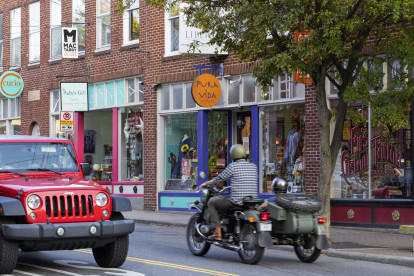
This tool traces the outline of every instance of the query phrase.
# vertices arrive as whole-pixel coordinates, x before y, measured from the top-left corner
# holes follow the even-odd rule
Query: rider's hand
[[[208,185],[207,186],[205,182],[204,184],[200,185],[200,189],[205,189],[209,186]]]

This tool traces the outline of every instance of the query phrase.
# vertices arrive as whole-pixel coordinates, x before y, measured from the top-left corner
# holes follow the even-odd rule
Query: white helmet
[[[236,144],[232,146],[230,150],[231,159],[234,161],[241,159],[245,159],[247,156],[246,150],[245,147],[239,144]]]

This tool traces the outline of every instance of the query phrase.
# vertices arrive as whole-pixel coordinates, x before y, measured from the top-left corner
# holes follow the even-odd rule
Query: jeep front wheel
[[[93,255],[96,262],[99,266],[109,268],[113,268],[120,267],[125,261],[127,257],[129,244],[129,236],[127,235],[116,237],[116,240],[101,247],[92,248]],[[117,212],[113,212],[111,216],[111,220],[123,220],[124,218],[122,214]]]
[[[3,234],[2,227],[3,224],[14,224],[14,222],[11,218],[0,217],[0,261],[1,259],[0,266],[0,274],[7,274],[11,273],[14,269],[17,263],[18,257],[18,243],[14,241],[10,241],[5,239]]]

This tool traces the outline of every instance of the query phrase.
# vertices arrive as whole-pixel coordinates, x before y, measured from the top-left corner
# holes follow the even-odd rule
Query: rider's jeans
[[[220,220],[218,212],[218,210],[226,210],[230,208],[235,205],[234,203],[227,198],[226,197],[218,196],[219,197],[214,197],[209,200],[208,205],[208,209],[210,213],[211,222],[213,227],[220,227]]]

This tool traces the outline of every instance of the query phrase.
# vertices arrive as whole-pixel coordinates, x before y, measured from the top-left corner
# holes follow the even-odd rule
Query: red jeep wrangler
[[[126,259],[128,251],[129,239],[128,234],[134,231],[135,224],[133,220],[125,220],[121,211],[131,211],[131,204],[128,198],[109,194],[106,189],[95,183],[84,178],[83,175],[89,173],[89,164],[79,164],[73,145],[70,140],[54,138],[29,136],[14,136],[0,135],[0,274],[12,272],[16,265],[18,257],[18,249],[25,251],[56,250],[63,250],[83,248],[92,248],[93,255],[98,265],[105,267],[120,267]]]

